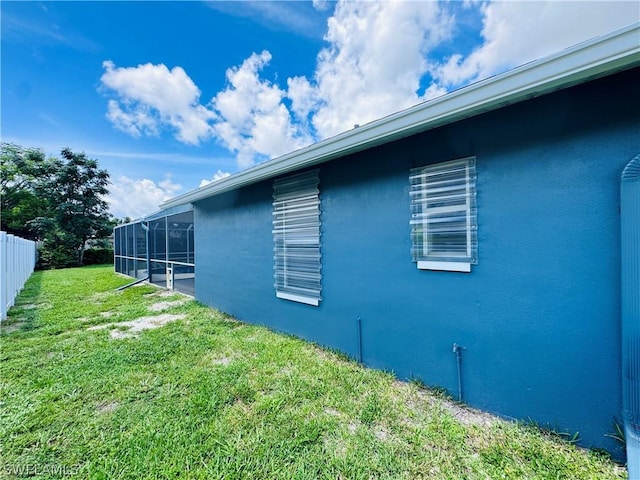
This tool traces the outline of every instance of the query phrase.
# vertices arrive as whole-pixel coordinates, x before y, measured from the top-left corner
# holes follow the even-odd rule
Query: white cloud
[[[320,106],[313,116],[313,124],[319,136],[323,138],[351,128],[356,124],[363,124],[415,104],[424,99],[420,92],[420,81],[427,69],[425,57],[429,50],[448,37],[452,28],[452,17],[435,2],[351,2],[343,1],[338,3],[333,16],[329,20],[329,27],[326,39],[331,45],[320,52],[315,77]]]
[[[107,200],[110,205],[110,210],[113,215],[118,218],[128,217],[133,218],[138,218],[158,210],[160,204],[176,195],[182,189],[181,185],[173,183],[169,175],[161,182],[157,183],[149,179],[133,179],[125,176],[121,176],[113,180]]]
[[[312,3],[314,8],[319,11],[327,11],[330,7],[330,1],[328,0],[313,0]]]
[[[291,101],[291,109],[298,122],[307,123],[311,114],[316,111],[321,100],[319,94],[318,89],[312,85],[306,77],[295,77],[287,79],[287,96]]]
[[[199,103],[200,91],[191,79],[181,67],[176,67],[170,70],[163,64],[156,65],[148,64],[125,68],[116,66],[110,61],[104,61],[103,65],[105,71],[101,78],[103,88],[110,90],[116,97],[109,101],[107,117],[116,127],[134,136],[145,134],[157,135],[160,126],[169,125],[175,132],[175,136],[179,141],[189,144],[197,144],[213,135],[210,123],[215,117],[212,111]]]
[[[454,55],[442,64],[433,66],[433,72],[438,81],[447,86],[456,86],[487,77],[491,75],[559,51],[591,38],[602,35],[640,20],[640,9],[637,2],[590,2],[546,1],[544,2],[492,2],[481,5],[483,17],[482,37],[485,41],[468,56]]]
[[[259,54],[255,53],[245,60],[241,66],[228,69],[226,73],[228,84],[227,88],[216,95],[211,102],[217,114],[218,120],[213,127],[216,136],[226,148],[236,153],[239,167],[244,168],[251,166],[256,159],[272,158],[310,143],[312,139],[302,129],[295,127],[288,110],[282,102],[285,93],[276,85],[259,77],[259,72],[271,61],[271,55],[267,50]]]
[[[123,110],[118,102],[114,100],[109,100],[108,105],[107,118],[119,129],[135,137],[141,136],[142,134],[154,136],[158,135],[158,121],[151,112],[149,106],[140,103],[135,109],[132,109],[128,112]]]
[[[232,174],[229,172],[223,172],[222,170],[218,169],[219,170],[215,173],[211,179],[202,179],[200,182],[199,187],[202,187],[221,179],[229,176]]]

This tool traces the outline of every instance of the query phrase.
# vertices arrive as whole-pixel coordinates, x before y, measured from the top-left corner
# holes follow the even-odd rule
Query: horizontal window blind
[[[273,208],[274,268],[275,291],[278,297],[318,306],[320,299],[321,281],[320,223],[319,170],[313,170],[274,181]]]
[[[476,177],[475,158],[471,157],[412,169],[410,173],[411,225],[412,253],[413,261],[437,261],[477,263]]]

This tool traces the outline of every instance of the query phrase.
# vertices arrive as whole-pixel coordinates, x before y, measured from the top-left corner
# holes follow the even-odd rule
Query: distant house
[[[531,420],[562,432],[579,433],[582,445],[605,448],[621,458],[622,447],[606,435],[615,433],[614,422],[622,422],[620,177],[624,168],[640,151],[640,27],[636,24],[402,111],[204,186],[166,202],[161,208],[193,210],[195,299],[249,322],[265,325],[345,352],[370,367],[394,371],[398,377],[441,386],[470,405],[510,418]]]

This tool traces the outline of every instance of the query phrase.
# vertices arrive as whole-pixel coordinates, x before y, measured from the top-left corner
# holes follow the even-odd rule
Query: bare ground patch
[[[475,409],[451,399],[432,392],[428,389],[424,389],[420,387],[414,387],[397,380],[394,382],[396,387],[405,392],[405,398],[404,402],[408,409],[407,413],[401,422],[413,428],[419,427],[425,421],[435,412],[443,410],[447,412],[463,425],[466,426],[489,427],[503,420],[490,413]],[[426,414],[425,417],[425,412],[433,412]]]
[[[385,427],[381,426],[377,426],[374,430],[374,434],[377,439],[381,441],[386,441],[389,437],[390,436],[389,432]]]
[[[26,320],[22,319],[18,319],[7,325],[5,321],[1,322],[0,325],[0,331],[5,334],[9,334],[19,330],[21,329],[21,327],[27,323]]]
[[[89,297],[89,301],[97,301],[102,300],[114,295],[118,294],[118,292],[114,291],[106,291],[104,292],[97,292],[93,294]]]
[[[157,302],[148,307],[148,310],[154,312],[158,312],[177,306],[181,305],[187,302],[189,300],[185,298],[180,300],[171,301]]]
[[[418,389],[416,393],[418,397],[421,401],[434,406],[438,404],[462,424],[466,426],[476,425],[477,426],[489,426],[498,421],[498,417],[486,412],[478,410],[445,398],[434,397],[430,392]]]
[[[135,337],[139,333],[145,330],[153,329],[161,327],[173,321],[184,319],[187,316],[183,314],[174,315],[166,314],[161,314],[163,315],[141,317],[135,320],[131,321],[101,325],[90,327],[87,330],[98,330],[105,329],[116,326],[118,329],[110,331],[110,336],[115,339]],[[122,331],[123,328],[127,330]]]
[[[146,297],[166,297],[180,296],[184,295],[175,290],[171,290],[159,289],[155,292],[144,295]]]
[[[98,413],[103,414],[109,413],[113,411],[119,406],[118,402],[114,401],[110,401],[112,402],[101,402],[101,403],[97,405],[96,410]]]
[[[116,313],[111,311],[107,311],[103,312],[99,312],[98,315],[101,319],[107,319],[116,316]],[[90,316],[92,317],[80,317],[76,319],[78,321],[83,323],[96,321],[96,317],[94,316]]]
[[[15,305],[19,308],[21,308],[27,310],[31,309],[35,309],[39,307],[39,304],[24,304],[22,305]]]
[[[216,365],[221,365],[225,366],[229,365],[232,361],[232,358],[230,357],[219,357],[221,358],[214,359],[213,358],[212,363]]]
[[[498,418],[486,412],[474,409],[464,405],[457,404],[451,401],[443,401],[442,406],[458,420],[461,424],[468,426],[472,425],[481,426],[489,426],[498,421]]]
[[[12,308],[25,310],[44,309],[49,309],[53,306],[52,305],[51,303],[44,302],[42,303],[33,303],[21,304],[17,304]]]
[[[217,352],[213,351],[204,355],[201,359],[201,364],[206,365],[216,365],[227,366],[231,363],[237,358],[237,354],[233,352]]]

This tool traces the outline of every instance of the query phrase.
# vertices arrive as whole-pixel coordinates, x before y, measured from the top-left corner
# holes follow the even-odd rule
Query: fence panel
[[[21,289],[34,270],[36,262],[36,243],[4,232],[0,232],[0,321],[6,319],[9,308],[14,305],[15,299]]]

